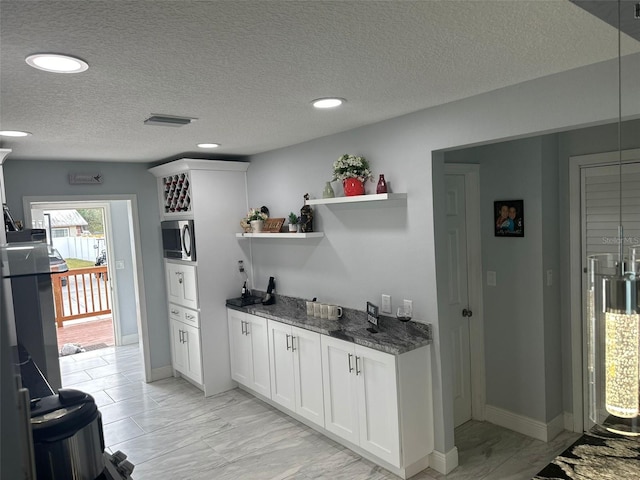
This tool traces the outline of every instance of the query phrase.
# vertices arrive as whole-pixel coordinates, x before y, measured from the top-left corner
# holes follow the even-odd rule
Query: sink
[[[227,304],[239,307],[243,307],[249,305],[257,304],[261,303],[263,297],[255,296],[249,296],[247,297],[239,297],[225,300]]]

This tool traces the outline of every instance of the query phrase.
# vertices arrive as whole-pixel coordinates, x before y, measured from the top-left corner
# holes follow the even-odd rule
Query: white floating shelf
[[[306,205],[338,204],[347,203],[356,203],[378,201],[382,201],[404,199],[408,198],[406,193],[387,193],[385,194],[375,194],[329,198],[315,199],[306,200]]]
[[[324,232],[297,233],[289,233],[283,232],[285,233],[236,233],[236,238],[276,238],[280,239],[285,238],[295,239],[318,238],[324,237]]]

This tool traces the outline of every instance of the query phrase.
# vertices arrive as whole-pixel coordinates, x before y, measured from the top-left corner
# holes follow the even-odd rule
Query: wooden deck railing
[[[58,327],[62,327],[65,321],[111,313],[108,272],[108,266],[90,267],[73,269],[63,273],[56,273],[51,275],[53,287],[56,323]]]

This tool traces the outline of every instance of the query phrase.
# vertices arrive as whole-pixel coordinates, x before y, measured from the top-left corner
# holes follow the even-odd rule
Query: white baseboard
[[[449,473],[458,466],[458,451],[457,447],[455,447],[445,453],[443,453],[435,450],[429,454],[429,467],[445,475]]]
[[[151,382],[174,376],[173,375],[173,370],[171,365],[166,366],[154,369],[151,369]]]
[[[485,405],[485,419],[489,422],[531,437],[546,442],[551,440],[564,430],[565,420],[564,414],[560,414],[548,423],[541,422],[491,405]]]
[[[137,344],[139,341],[139,337],[137,333],[134,334],[121,336],[121,345],[126,345]]]
[[[563,413],[564,421],[564,429],[571,432],[574,431],[573,414],[569,412],[565,412]]]

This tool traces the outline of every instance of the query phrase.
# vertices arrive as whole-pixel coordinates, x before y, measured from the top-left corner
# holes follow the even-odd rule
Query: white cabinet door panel
[[[324,408],[321,347],[320,334],[292,326],[292,344],[294,363],[295,409],[297,413],[320,426],[324,427]]]
[[[249,385],[251,376],[251,361],[248,342],[246,341],[244,333],[245,329],[246,314],[230,309],[228,311],[228,322],[230,342],[230,352],[231,374],[232,379],[244,385]]]
[[[186,371],[187,367],[186,349],[182,340],[183,323],[171,319],[172,344],[173,348],[172,347],[173,366],[174,370],[182,372]]]
[[[269,360],[269,343],[267,325],[267,319],[247,314],[246,319],[247,323],[246,330],[246,335],[251,362],[251,380],[249,386],[257,392],[269,398],[271,397],[270,371]]]
[[[190,378],[198,383],[202,383],[202,365],[200,339],[200,333],[199,329],[187,324],[183,324],[183,337],[186,350],[187,369],[184,373]]]
[[[321,340],[325,415],[325,429],[355,444],[359,444],[358,417],[356,409],[357,397],[355,377],[352,373],[355,365],[354,345],[328,336],[323,336]]]
[[[294,359],[291,348],[291,326],[273,321],[268,321],[269,335],[269,341],[271,376],[271,399],[284,407],[294,411],[295,407],[294,366]]]
[[[359,445],[363,448],[394,465],[399,466],[399,426],[395,357],[391,355],[364,347],[356,345],[355,349],[356,357],[356,375],[358,387]]]

